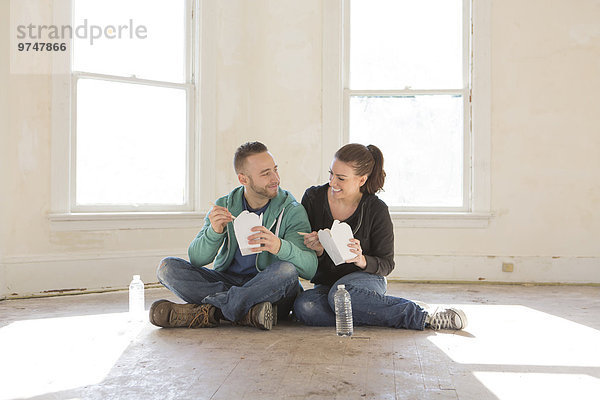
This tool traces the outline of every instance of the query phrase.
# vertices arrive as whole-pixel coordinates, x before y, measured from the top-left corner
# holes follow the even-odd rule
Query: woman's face
[[[340,161],[338,159],[334,158],[331,165],[329,173],[330,173],[329,182],[331,194],[335,199],[352,198],[356,196],[360,193],[360,187],[367,181],[367,175],[361,176],[355,174],[355,171],[351,164]]]

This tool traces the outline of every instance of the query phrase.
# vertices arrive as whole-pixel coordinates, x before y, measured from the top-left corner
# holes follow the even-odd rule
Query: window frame
[[[207,166],[214,165],[215,157],[214,151],[216,140],[215,101],[216,48],[214,42],[216,27],[214,20],[216,12],[215,6],[211,0],[185,0],[187,13],[186,83],[175,83],[71,71],[72,41],[68,40],[66,57],[53,57],[52,93],[51,180],[51,202],[49,215],[50,229],[59,231],[197,227],[204,217],[207,207],[200,207],[215,197],[214,175]],[[148,205],[143,207],[115,206],[79,206],[75,204],[75,183],[76,107],[76,84],[78,79],[99,79],[122,82],[180,88],[185,90],[188,97],[187,122],[188,126],[187,145],[187,196],[188,200],[185,205]],[[54,19],[57,24],[71,23],[72,13],[72,2],[68,1],[54,8]],[[65,66],[65,58],[70,62]]]
[[[195,107],[195,84],[192,75],[188,75],[189,81],[185,83],[175,83],[109,75],[75,71],[72,73],[71,114],[72,118],[71,125],[71,146],[70,153],[72,158],[70,176],[70,210],[75,213],[82,212],[136,212],[183,211],[192,211],[194,202],[195,169],[190,161],[195,159],[195,132],[194,125],[195,115],[194,111]],[[77,205],[76,200],[77,158],[77,85],[79,81],[85,79],[90,79],[111,82],[125,83],[155,87],[171,88],[185,90],[187,99],[186,122],[187,129],[186,142],[186,162],[187,166],[185,188],[185,200],[182,205],[160,204],[146,204],[139,206],[123,204],[111,204],[101,205],[97,204],[83,205]]]
[[[390,212],[397,227],[486,227],[491,217],[490,204],[490,38],[491,0],[463,0],[464,33],[470,39],[463,42],[465,57],[471,60],[463,66],[463,77],[466,84],[462,91],[465,108],[464,135],[464,176],[463,207],[454,208],[446,207],[390,207]],[[349,47],[348,39],[350,17],[349,8],[350,0],[337,0],[323,3],[323,114],[322,171],[326,171],[336,150],[349,140],[349,103],[351,95],[362,94],[404,95],[409,94],[426,94],[432,92],[428,90],[374,90],[353,90],[348,89]],[[323,173],[321,177],[322,182],[326,177]],[[444,91],[432,91],[438,93]]]
[[[194,48],[194,24],[195,18],[193,10],[193,2],[189,0],[184,0],[185,6],[185,74],[183,83],[178,83],[138,78],[134,76],[130,77],[71,70],[71,99],[71,144],[70,153],[71,157],[70,180],[70,209],[73,213],[84,212],[134,212],[185,211],[192,211],[195,197],[194,182],[194,169],[191,160],[195,159],[194,123],[195,119],[195,99]],[[78,82],[83,79],[91,79],[108,82],[113,82],[178,89],[183,89],[186,94],[186,158],[185,198],[183,205],[161,204],[149,204],[140,205],[124,204],[102,204],[78,205],[76,201],[77,183],[77,120],[78,116],[77,107]],[[71,67],[73,64],[73,57],[71,57]]]

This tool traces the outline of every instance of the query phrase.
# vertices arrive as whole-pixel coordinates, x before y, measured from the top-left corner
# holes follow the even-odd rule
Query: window
[[[346,29],[349,52],[344,56],[348,72],[345,93],[349,142],[373,143],[382,149],[386,160],[387,180],[385,190],[380,195],[388,205],[396,209],[426,210],[439,209],[467,210],[469,188],[468,144],[469,96],[468,54],[470,10],[468,2],[461,0],[352,0],[348,3],[349,23]]]
[[[72,28],[88,27],[88,35],[74,35],[72,45],[72,65],[70,203],[70,212],[149,211],[193,210],[194,201],[194,175],[195,143],[194,114],[195,86],[193,70],[193,14],[191,2],[184,0],[112,0],[106,1],[72,0]]]
[[[216,55],[216,4],[209,0],[128,0],[124,1],[68,0],[54,4],[53,22],[58,26],[71,25],[75,31],[71,40],[67,40],[67,51],[54,54],[52,72],[51,209],[49,215],[51,229],[55,231],[197,227],[203,220],[208,204],[216,197],[214,172],[216,137],[215,107]]]
[[[479,218],[487,224],[489,207],[489,1],[482,1],[475,5],[469,0],[340,0],[324,5],[324,85],[323,124],[324,133],[323,150],[323,165],[328,165],[330,156],[342,143],[355,142],[378,145],[384,153],[387,177],[384,189],[379,195],[396,215],[414,218],[418,213],[428,218],[435,214],[445,219],[452,215],[473,221]]]

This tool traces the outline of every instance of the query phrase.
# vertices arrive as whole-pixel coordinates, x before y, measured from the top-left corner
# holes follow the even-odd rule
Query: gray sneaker
[[[149,317],[151,323],[157,326],[167,328],[185,327],[194,328],[215,327],[219,325],[219,321],[215,316],[216,307],[209,304],[203,304],[199,305],[193,304],[179,304],[163,299],[154,302],[150,308]]]
[[[463,310],[455,308],[448,308],[444,309],[438,309],[433,313],[427,313],[425,327],[437,330],[447,329],[456,330],[464,329],[467,325],[467,318]]]
[[[268,302],[264,302],[256,305],[252,307],[246,315],[240,321],[236,321],[235,324],[245,326],[253,326],[265,330],[271,330],[273,325],[274,319],[277,317],[274,317],[272,303]]]

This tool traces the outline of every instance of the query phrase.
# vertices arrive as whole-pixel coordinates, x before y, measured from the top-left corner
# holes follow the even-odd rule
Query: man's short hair
[[[256,142],[249,142],[245,143],[238,147],[235,153],[234,158],[234,169],[237,174],[241,173],[243,169],[246,158],[250,156],[250,155],[262,153],[268,151],[267,147],[263,144],[259,142],[255,141]]]

